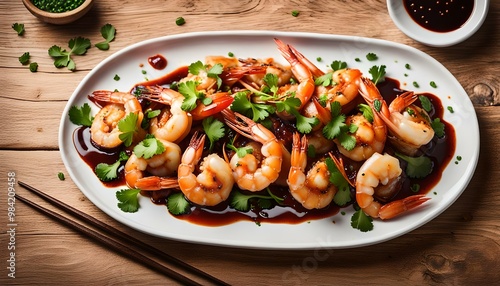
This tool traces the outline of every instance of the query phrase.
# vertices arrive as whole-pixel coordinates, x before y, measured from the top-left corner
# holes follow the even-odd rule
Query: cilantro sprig
[[[257,203],[261,208],[271,208],[273,201],[281,205],[284,199],[276,196],[267,188],[268,195],[249,194],[247,195],[242,193],[238,190],[234,190],[231,192],[229,205],[235,209],[239,211],[245,212],[249,211],[251,207],[253,202]]]
[[[330,171],[330,176],[329,181],[337,187],[337,191],[335,195],[333,201],[339,206],[344,206],[351,201],[351,199],[349,183],[344,177],[331,158],[326,158],[325,163],[327,166],[329,173]]]
[[[225,136],[225,130],[224,125],[223,123],[212,116],[211,116],[207,118],[206,118],[202,121],[202,125],[203,129],[207,136],[210,142],[209,150],[212,150],[215,142]]]
[[[409,178],[423,178],[427,176],[432,173],[434,164],[430,158],[423,155],[418,157],[411,157],[400,153],[396,153],[396,156],[402,159],[408,163],[405,171]]]
[[[262,103],[254,103],[248,98],[249,93],[244,91],[239,91],[234,96],[234,100],[230,108],[232,110],[239,113],[244,115],[250,118],[255,122],[259,122],[265,119],[275,112],[275,107],[271,105]]]
[[[369,72],[372,76],[372,81],[376,84],[379,82],[383,82],[385,79],[386,69],[386,65],[376,66],[377,65],[373,66],[369,69]]]
[[[81,107],[73,106],[69,109],[68,115],[71,122],[77,125],[90,127],[92,124],[94,118],[91,114],[91,107],[86,103],[84,103]]]
[[[171,214],[176,215],[188,214],[190,211],[191,205],[189,201],[187,200],[182,192],[177,192],[172,194],[167,197],[166,205],[168,210]]]
[[[71,51],[66,51],[66,49],[62,49],[60,46],[54,45],[48,50],[48,54],[54,59],[54,66],[58,68],[65,67],[72,71],[76,70],[76,65],[74,61],[71,56],[74,55],[84,55],[91,46],[90,40],[86,38],[81,37],[77,37],[69,40],[68,45]]]
[[[26,65],[29,61],[30,57],[30,53],[29,52],[25,52],[24,54],[19,57],[19,61],[22,65]]]
[[[347,150],[352,150],[356,145],[356,138],[348,133],[353,133],[357,131],[357,126],[353,124],[349,125],[345,124],[346,116],[341,113],[341,106],[339,102],[334,101],[330,105],[332,118],[330,122],[325,126],[324,126],[322,131],[325,138],[331,140],[335,139],[339,140],[340,144]]]
[[[136,133],[138,130],[137,124],[138,118],[138,114],[132,112],[118,122],[118,129],[122,132],[119,136],[119,139],[123,142],[126,147],[128,147],[132,144],[133,138],[133,137]]]
[[[94,45],[99,49],[102,50],[108,50],[110,47],[109,43],[114,40],[116,32],[116,31],[115,27],[108,23],[103,26],[102,26],[100,31],[105,41],[100,42]]]
[[[200,73],[206,73],[207,76],[216,80],[218,89],[220,88],[222,84],[222,80],[219,75],[223,72],[223,68],[222,64],[218,63],[209,68],[208,66],[203,64],[200,60],[196,62],[192,63],[188,68],[189,73],[196,75],[200,75]]]
[[[141,191],[138,189],[123,189],[121,190],[116,192],[116,197],[118,200],[118,207],[123,211],[129,213],[133,213],[137,212],[140,206],[139,204],[139,200],[138,195]]]
[[[102,181],[107,182],[105,181],[110,181],[115,179],[118,178],[118,169],[121,163],[122,162],[127,161],[129,157],[124,151],[121,151],[119,155],[119,159],[114,163],[110,165],[106,163],[100,163],[96,166],[94,170],[98,178]]]
[[[362,232],[367,232],[373,230],[373,219],[369,216],[364,213],[365,212],[360,209],[358,209],[353,215],[351,218],[351,226],[356,229],[360,230]]]
[[[181,106],[181,109],[188,112],[194,110],[197,106],[197,101],[200,100],[207,105],[211,103],[210,98],[206,98],[203,92],[197,90],[197,82],[193,81],[185,81],[187,82],[182,82],[178,84],[178,91],[185,97]]]
[[[277,112],[285,112],[294,116],[296,120],[296,127],[299,132],[303,134],[307,134],[311,132],[313,127],[319,123],[319,119],[315,117],[310,118],[302,115],[299,111],[299,108],[301,104],[301,100],[292,95],[284,100],[278,101],[275,102]]]
[[[165,147],[163,143],[150,134],[148,134],[145,139],[140,142],[134,147],[133,151],[135,155],[139,158],[149,159],[156,155],[161,154],[165,151]]]

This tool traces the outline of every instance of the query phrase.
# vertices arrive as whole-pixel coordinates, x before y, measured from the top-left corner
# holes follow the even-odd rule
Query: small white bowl
[[[465,40],[474,34],[482,25],[487,15],[490,0],[475,0],[472,13],[469,19],[458,29],[448,32],[435,32],[427,29],[421,26],[413,20],[404,7],[403,0],[387,0],[387,5],[389,14],[396,26],[409,37],[425,45],[436,47],[445,47],[457,44]]]

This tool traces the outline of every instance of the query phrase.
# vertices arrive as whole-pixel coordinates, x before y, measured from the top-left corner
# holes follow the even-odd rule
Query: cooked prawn
[[[265,84],[264,80],[265,74],[274,74],[278,79],[278,86],[282,86],[290,82],[292,76],[292,72],[289,67],[287,67],[277,62],[272,58],[260,59],[249,58],[245,59],[239,59],[242,68],[248,68],[257,69],[265,68],[264,72],[249,73],[245,75],[242,79],[243,82],[249,85],[258,90]]]
[[[315,85],[312,73],[307,66],[302,63],[293,52],[290,45],[287,45],[278,39],[274,39],[278,47],[278,48],[284,58],[290,63],[292,72],[294,76],[298,81],[298,84],[290,84],[280,89],[279,93],[288,92],[295,92],[295,97],[300,99],[301,103],[300,110],[307,103],[308,103],[315,90]]]
[[[339,150],[342,154],[355,161],[363,161],[367,159],[375,153],[382,153],[384,149],[387,136],[387,129],[385,123],[381,118],[381,114],[389,115],[388,107],[383,102],[382,97],[374,84],[369,79],[363,78],[361,79],[360,90],[361,94],[366,98],[373,112],[373,122],[368,121],[362,114],[357,114],[351,115],[346,118],[346,125],[353,125],[357,126],[357,130],[352,134],[356,139],[356,145],[352,150],[348,150],[343,147],[337,139],[334,140],[337,145]],[[381,100],[382,106],[380,113],[376,111],[376,109],[372,103],[376,100]]]
[[[359,81],[362,75],[361,71],[357,69],[346,68],[338,70],[332,72],[332,84],[328,86],[320,85],[316,86],[314,94],[317,99],[326,95],[327,101],[326,108],[329,109],[331,102],[335,101],[340,103],[342,107],[342,111],[345,113],[355,107],[357,102],[355,99],[358,97],[359,93],[358,91],[360,82]],[[311,74],[316,78],[323,76],[327,74],[321,70],[302,54],[292,46],[290,46],[290,50],[301,63],[310,70]]]
[[[388,118],[384,114],[380,114],[389,129],[391,136],[388,137],[391,143],[398,147],[399,150],[408,155],[414,155],[420,147],[430,142],[434,136],[435,132],[432,127],[430,117],[425,110],[413,104],[413,103],[419,96],[412,92],[405,92],[392,101],[389,107],[390,115]]]
[[[240,134],[252,140],[258,142],[261,146],[260,153],[264,159],[258,160],[254,154],[246,154],[242,159],[235,155],[231,158],[230,163],[234,178],[236,182],[241,189],[248,190],[253,192],[262,190],[278,179],[282,167],[283,147],[278,141],[273,133],[260,124],[255,122],[248,118],[238,113],[234,113],[226,109],[223,113],[226,124]]]
[[[158,116],[151,119],[149,130],[156,138],[178,143],[189,133],[192,122],[192,117],[185,111],[181,108],[184,98],[180,93],[168,88],[164,88],[160,86],[147,86],[140,89],[141,97],[150,100],[159,102],[166,105]]]
[[[395,187],[399,184],[401,177],[402,170],[398,159],[388,154],[381,155],[380,153],[375,153],[367,160],[363,164],[358,171],[355,184],[356,190],[356,201],[361,209],[367,214],[375,218],[380,218],[384,220],[393,218],[419,206],[430,199],[424,195],[415,195],[399,200],[394,201],[384,205],[374,199],[375,188],[381,185]]]
[[[163,140],[157,139],[164,145],[164,151],[160,154],[155,155],[148,159],[141,157],[137,157],[136,153],[132,153],[125,165],[124,172],[127,185],[131,188],[137,188],[143,190],[159,190],[163,188],[168,188],[173,187],[172,183],[162,178],[175,175],[176,172],[181,160],[181,149],[177,144]]]
[[[134,95],[127,93],[102,90],[97,90],[92,93],[91,97],[96,100],[109,103],[102,108],[100,110],[96,115],[91,126],[91,137],[94,143],[105,148],[115,148],[123,143],[119,136],[122,132],[118,129],[118,122],[129,114],[133,113],[137,114],[137,131],[135,135],[134,141],[138,141],[144,133],[140,133],[141,128],[140,127],[143,117],[142,107],[137,99]]]
[[[295,133],[293,136],[293,144],[291,158],[291,166],[288,177],[288,186],[293,197],[307,209],[320,209],[329,205],[332,201],[338,189],[329,181],[330,173],[324,160],[320,160],[314,163],[306,175],[308,141],[305,135],[300,139],[299,133]]]
[[[214,206],[228,198],[234,184],[234,180],[230,166],[227,162],[216,154],[211,154],[204,158],[199,168],[201,172],[197,175],[194,174],[195,169],[202,156],[205,139],[205,134],[200,135],[196,132],[192,138],[188,147],[182,155],[181,163],[178,168],[178,183],[181,190],[188,200],[199,205]]]

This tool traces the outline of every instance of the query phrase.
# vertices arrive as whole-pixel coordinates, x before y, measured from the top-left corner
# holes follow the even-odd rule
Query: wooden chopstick
[[[83,212],[68,205],[21,181],[17,183],[24,188],[34,193],[45,200],[80,219],[120,240],[134,246],[166,261],[177,265],[218,285],[231,285],[191,265],[162,251],[131,236],[111,226],[106,224]],[[26,199],[21,197],[20,200],[41,211],[44,212],[57,219],[63,218],[69,221],[64,224],[74,223],[86,229],[86,227],[68,219],[58,214],[40,206]],[[141,254],[133,250],[126,246],[126,248],[134,252]],[[157,264],[155,261],[143,256],[147,259]],[[168,269],[167,274],[174,270]],[[88,230],[95,232],[91,229],[87,228]],[[167,268],[160,264],[159,264],[163,268]],[[98,233],[96,234],[103,235]]]

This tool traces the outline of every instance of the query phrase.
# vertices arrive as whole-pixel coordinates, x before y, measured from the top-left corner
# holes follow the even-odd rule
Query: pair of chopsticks
[[[15,198],[77,231],[78,231],[123,255],[148,266],[162,274],[179,282],[185,285],[201,285],[201,284],[161,264],[129,246],[132,245],[149,254],[164,261],[174,264],[217,285],[229,285],[229,284],[195,267],[135,238],[124,233],[119,230],[100,221],[87,214],[80,211],[58,200],[27,184],[18,180],[19,185],[35,194],[59,208],[102,231],[102,233],[85,226],[60,214],[39,205],[15,193]],[[107,233],[108,235],[102,234]]]

